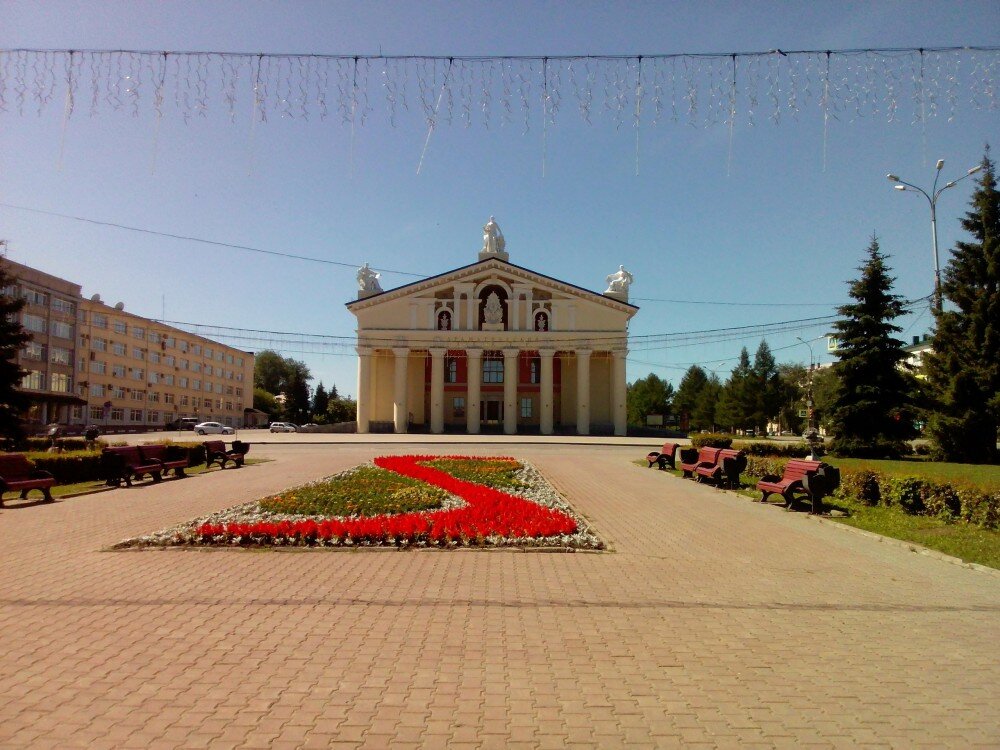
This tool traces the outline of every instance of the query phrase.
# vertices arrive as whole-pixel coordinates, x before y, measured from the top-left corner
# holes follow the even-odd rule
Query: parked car
[[[194,430],[198,435],[213,434],[235,434],[235,429],[217,422],[203,422],[195,425]]]
[[[167,430],[194,430],[199,421],[197,418],[181,418],[168,422],[163,426]]]
[[[275,422],[270,425],[270,432],[274,433],[281,432],[297,432],[297,427],[294,423],[280,422]]]

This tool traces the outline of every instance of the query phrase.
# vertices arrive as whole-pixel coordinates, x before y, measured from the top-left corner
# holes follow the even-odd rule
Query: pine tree
[[[954,308],[936,314],[936,328],[932,351],[925,358],[925,367],[937,401],[935,414],[930,419],[930,433],[939,454],[943,459],[972,463],[995,463],[999,458],[996,445],[1000,420],[1000,194],[997,189],[996,172],[987,147],[978,187],[971,198],[971,209],[961,223],[973,241],[959,241],[943,274],[942,293]]]
[[[692,365],[685,373],[679,385],[674,398],[674,409],[682,427],[695,427],[694,415],[699,399],[700,394],[709,380],[704,369],[697,365]]]
[[[312,403],[312,414],[314,420],[322,422],[326,421],[330,398],[321,380],[317,386],[314,393]]]
[[[762,340],[756,352],[752,369],[755,393],[753,393],[754,401],[753,424],[762,434],[766,429],[767,423],[778,414],[782,399],[782,388],[777,365],[771,350],[766,341]]]
[[[18,314],[25,304],[25,299],[9,295],[5,293],[13,286],[14,278],[8,274],[5,262],[0,255],[0,434],[15,440],[23,436],[20,416],[29,403],[19,388],[25,373],[17,363],[17,356],[25,344],[31,340],[31,335],[26,332],[21,325]]]
[[[753,426],[757,392],[753,370],[747,349],[743,347],[737,366],[732,370],[731,375],[722,390],[716,413],[717,421],[730,430],[745,429]]]
[[[906,357],[904,342],[893,336],[903,330],[891,322],[904,313],[901,297],[892,293],[893,279],[874,235],[867,251],[867,260],[859,269],[861,276],[850,284],[849,294],[856,302],[842,306],[837,310],[844,318],[834,325],[840,340],[839,361],[833,366],[840,380],[830,419],[835,437],[830,449],[840,455],[873,458],[898,457],[906,451],[905,440],[914,436],[909,380],[903,368]]]

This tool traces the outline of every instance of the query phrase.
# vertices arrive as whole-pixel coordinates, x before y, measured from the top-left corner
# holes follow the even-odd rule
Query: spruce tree
[[[983,171],[971,200],[971,209],[960,223],[973,239],[958,242],[944,271],[942,292],[952,308],[937,313],[933,349],[925,358],[925,368],[936,397],[936,412],[930,419],[930,434],[940,458],[969,463],[994,463],[998,461],[997,440],[1000,423],[1000,202],[994,165],[987,148],[983,163]]]
[[[314,391],[312,403],[312,411],[313,419],[322,423],[326,421],[330,398],[321,380]]]
[[[697,365],[692,365],[685,373],[679,385],[674,398],[674,408],[682,426],[687,425],[691,428],[697,425],[694,416],[701,392],[709,381],[704,369]]]
[[[766,341],[762,340],[755,354],[752,370],[755,393],[752,393],[754,406],[753,417],[753,423],[759,432],[765,431],[768,421],[777,415],[781,406],[782,394],[782,389],[776,362],[772,352]]]
[[[716,413],[717,422],[730,429],[745,429],[753,426],[757,392],[754,374],[747,349],[743,346],[737,366],[732,371],[730,378],[722,389]]]
[[[31,335],[24,330],[20,322],[19,313],[26,301],[22,298],[8,294],[15,281],[8,271],[1,255],[0,258],[0,434],[17,441],[22,436],[21,415],[29,403],[19,388],[25,373],[17,363],[18,354],[25,344],[31,340]]]
[[[904,313],[902,299],[891,292],[894,280],[874,235],[867,251],[867,259],[859,269],[861,276],[850,284],[849,295],[856,301],[840,307],[837,312],[845,317],[834,325],[840,341],[839,361],[833,366],[840,380],[831,420],[834,437],[831,450],[840,455],[872,458],[898,457],[906,451],[905,440],[914,436],[909,380],[903,368],[906,357],[903,341],[894,337],[903,329],[891,322]]]
[[[719,421],[717,414],[723,386],[718,377],[715,373],[711,373],[703,387],[699,391],[697,401],[692,414],[692,424],[701,429],[706,429],[714,431]]]

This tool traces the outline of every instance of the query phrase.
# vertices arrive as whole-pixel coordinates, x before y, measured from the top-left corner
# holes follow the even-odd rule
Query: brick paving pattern
[[[995,747],[1000,745],[1000,578],[937,560],[630,464],[645,452],[636,448],[546,445],[391,446],[343,444],[257,446],[270,463],[42,505],[0,509],[0,748],[26,748],[601,747],[746,746]],[[387,452],[504,454],[531,460],[593,525],[612,550],[608,553],[546,554],[505,551],[100,551],[112,543],[338,471]]]

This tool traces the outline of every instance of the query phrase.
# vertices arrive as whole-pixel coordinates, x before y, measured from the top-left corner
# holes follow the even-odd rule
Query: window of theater
[[[455,418],[460,418],[465,416],[465,399],[462,397],[457,397],[453,399],[453,413]]]
[[[503,361],[499,359],[485,359],[483,363],[483,376],[482,383],[493,384],[503,383],[504,368]]]
[[[445,363],[445,382],[450,383],[457,383],[457,358],[446,358]]]

